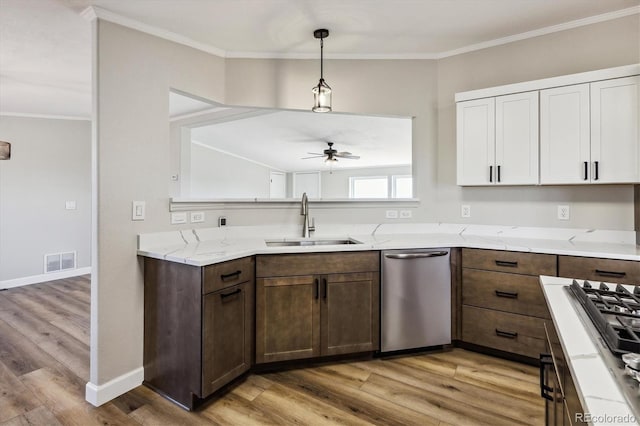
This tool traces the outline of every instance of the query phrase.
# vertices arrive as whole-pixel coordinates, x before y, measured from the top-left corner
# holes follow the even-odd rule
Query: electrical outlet
[[[174,174],[172,175],[171,176],[171,180],[174,181],[178,181],[179,179],[179,174]]]
[[[558,205],[557,208],[557,218],[560,220],[570,220],[570,206],[566,205]]]
[[[386,218],[389,219],[397,219],[398,217],[398,211],[396,210],[387,210],[386,213]]]
[[[190,222],[193,223],[200,223],[205,221],[205,213],[201,211],[199,212],[191,212],[190,215]]]
[[[400,218],[404,218],[403,219],[407,218],[411,218],[412,216],[412,211],[410,210],[400,210]]]
[[[466,218],[470,218],[471,216],[471,209],[470,205],[462,205],[461,208],[461,217]]]
[[[187,213],[185,212],[173,212],[175,213],[171,213],[171,224],[182,224],[187,223]]]

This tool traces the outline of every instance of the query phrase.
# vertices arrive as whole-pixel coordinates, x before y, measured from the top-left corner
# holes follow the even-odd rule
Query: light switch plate
[[[187,223],[187,213],[185,212],[173,212],[175,213],[171,213],[171,224],[182,224]]]
[[[145,219],[145,211],[146,209],[145,205],[145,201],[133,201],[132,204],[132,220],[135,221],[141,221]]]
[[[65,209],[68,210],[76,210],[77,207],[76,202],[77,201],[66,201],[65,204]]]
[[[413,217],[412,216],[412,211],[410,210],[400,210],[400,218],[404,219]]]

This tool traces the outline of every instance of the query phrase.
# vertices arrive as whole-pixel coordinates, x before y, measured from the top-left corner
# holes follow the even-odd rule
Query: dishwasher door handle
[[[426,258],[446,256],[449,253],[446,251],[435,251],[433,252],[428,252],[406,253],[385,253],[385,257],[392,259],[413,259]]]

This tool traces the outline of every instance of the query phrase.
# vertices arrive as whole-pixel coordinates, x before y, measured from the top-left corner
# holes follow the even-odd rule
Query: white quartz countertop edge
[[[564,287],[571,284],[572,279],[546,276],[541,276],[540,281],[557,333],[575,384],[578,395],[585,413],[589,413],[592,417],[591,425],[634,425],[638,424],[629,406],[614,380],[599,352],[596,344],[589,335],[569,298],[570,296]]]
[[[353,238],[361,244],[302,246],[290,246],[268,247],[264,240],[301,240],[288,228],[284,230],[255,227],[246,227],[225,234],[217,228],[175,231],[163,233],[139,235],[137,255],[197,266],[203,266],[258,254],[270,254],[405,249],[452,247],[473,248],[606,258],[625,260],[640,261],[640,247],[627,242],[578,240],[566,233],[567,239],[562,238],[562,230],[556,231],[562,239],[551,239],[555,230],[544,230],[539,232],[544,238],[534,238],[529,235],[536,234],[528,229],[527,236],[513,236],[499,235],[504,232],[498,227],[489,231],[483,227],[475,233],[470,233],[467,228],[458,229],[452,225],[443,226],[427,224],[415,232],[410,232],[412,228],[391,228],[385,233],[376,233],[379,225],[370,232],[368,225],[350,226],[357,229],[342,228],[346,232],[325,233],[315,236],[311,239],[340,238]]]

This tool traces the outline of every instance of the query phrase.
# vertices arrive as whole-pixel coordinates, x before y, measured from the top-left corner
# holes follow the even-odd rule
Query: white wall
[[[11,142],[12,152],[11,159],[0,163],[0,288],[13,285],[10,281],[14,282],[29,279],[33,282],[46,280],[37,276],[43,274],[43,254],[77,251],[77,268],[90,267],[91,207],[91,150],[91,123],[87,121],[0,116],[0,140]],[[65,201],[76,201],[76,210],[65,210]]]
[[[93,194],[95,207],[95,234],[92,278],[91,347],[90,383],[96,386],[141,368],[143,361],[143,272],[141,260],[136,257],[136,234],[171,229],[168,205],[168,195],[172,185],[169,134],[169,89],[173,88],[201,95],[220,102],[224,101],[224,59],[114,24],[99,20],[94,22],[94,139]],[[131,204],[134,199],[146,201],[146,221],[131,221]]]
[[[191,147],[190,188],[191,197],[196,198],[270,198],[270,168],[201,145],[192,143]],[[183,179],[187,178],[183,172]]]
[[[511,225],[588,228],[620,230],[633,230],[633,185],[605,185],[479,188],[456,186],[456,126],[454,94],[458,92],[636,63],[640,62],[640,25],[639,14],[627,17],[551,34],[443,59],[438,62],[438,170],[437,217],[440,221]],[[568,204],[571,208],[571,221],[557,220],[557,204]],[[472,217],[466,220],[460,217],[460,204],[471,204]]]

